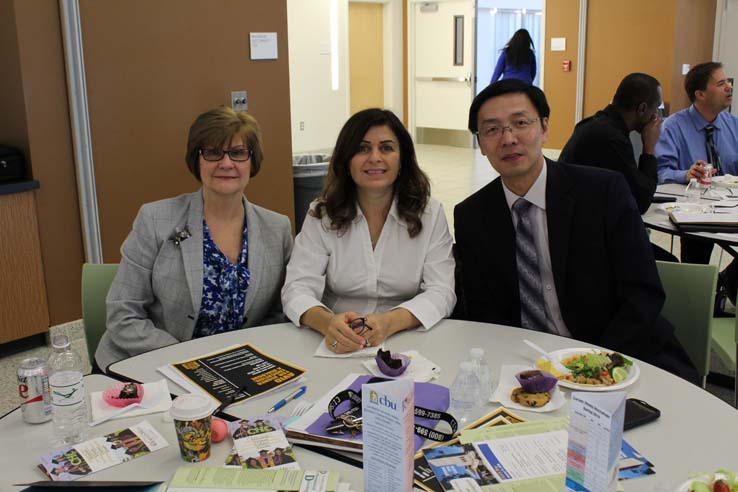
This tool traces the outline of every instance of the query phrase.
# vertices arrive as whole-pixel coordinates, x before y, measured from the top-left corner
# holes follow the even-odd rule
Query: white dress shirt
[[[374,250],[367,222],[358,205],[356,217],[346,230],[339,232],[328,228],[330,221],[326,216],[321,220],[308,215],[298,236],[288,265],[282,298],[284,312],[295,325],[299,326],[300,316],[311,307],[322,306],[334,313],[352,311],[360,315],[385,312],[397,308],[407,309],[428,329],[450,315],[455,305],[453,244],[441,203],[431,198],[421,218],[423,228],[417,236],[410,238],[406,224],[399,214],[394,200]]]
[[[547,315],[550,322],[549,329],[560,336],[571,337],[571,334],[565,325],[561,314],[554,282],[549,247],[546,208],[546,187],[547,165],[545,161],[541,171],[536,180],[523,198],[533,205],[529,210],[533,227],[533,233],[537,254],[544,302]],[[513,205],[520,197],[506,187],[503,180],[502,184],[508,206],[511,210]],[[517,228],[517,216],[511,212],[514,227]]]

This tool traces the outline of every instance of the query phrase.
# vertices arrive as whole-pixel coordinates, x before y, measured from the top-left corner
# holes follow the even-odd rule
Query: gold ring
[[[335,349],[337,347],[338,343],[337,339],[336,341],[335,339],[330,345],[331,348]]]

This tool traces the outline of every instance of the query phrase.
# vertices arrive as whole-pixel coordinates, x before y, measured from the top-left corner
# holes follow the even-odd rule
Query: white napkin
[[[441,371],[440,367],[436,364],[423,356],[418,352],[413,350],[400,353],[408,356],[412,360],[405,372],[396,378],[392,378],[382,373],[378,366],[375,358],[364,361],[363,364],[370,373],[376,376],[381,377],[395,379],[411,379],[417,382],[426,382],[438,377]]]
[[[550,412],[556,410],[565,404],[566,400],[562,392],[557,385],[550,391],[551,399],[547,404],[541,407],[529,407],[513,402],[510,398],[513,389],[520,387],[514,375],[520,372],[533,369],[532,367],[521,365],[503,365],[501,368],[499,382],[489,401],[501,403],[504,407],[508,408],[540,413]]]
[[[340,354],[332,352],[326,345],[325,337],[318,346],[314,354],[315,357],[338,358],[356,358],[375,357],[378,349],[380,348],[384,349],[384,344],[378,346],[366,347],[355,352],[346,353]]]
[[[159,402],[156,406],[149,408],[138,408],[125,412],[121,415],[113,418],[124,418],[166,411],[170,408],[172,403],[167,383],[165,379],[156,382],[143,384],[144,392],[142,404],[160,397]],[[119,410],[120,407],[115,407],[107,404],[103,398],[103,391],[99,392],[94,392],[90,394],[90,399],[93,422],[101,419]]]

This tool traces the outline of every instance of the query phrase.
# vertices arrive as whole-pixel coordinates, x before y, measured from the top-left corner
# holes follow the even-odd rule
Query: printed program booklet
[[[248,344],[226,348],[221,351],[185,361],[161,367],[157,369],[178,384],[192,391],[199,392],[212,398],[219,404],[224,402],[239,403],[295,382],[307,371],[270,356]],[[237,395],[238,389],[242,389]]]
[[[182,466],[176,471],[169,484],[168,492],[218,492],[236,489],[252,491],[311,492],[334,492],[338,490],[348,490],[345,486],[341,487],[338,473],[326,471],[278,470],[255,470],[231,468],[194,466]]]
[[[39,467],[44,474],[54,481],[67,481],[74,480],[93,473],[148,454],[168,446],[168,442],[154,428],[147,420],[134,426],[83,442],[70,447],[62,448],[49,452],[41,456]]]
[[[226,466],[240,466],[247,469],[299,469],[292,447],[286,438],[279,419],[271,416],[261,416],[243,419],[229,423],[229,434],[232,438],[234,443],[234,453],[226,459]]]

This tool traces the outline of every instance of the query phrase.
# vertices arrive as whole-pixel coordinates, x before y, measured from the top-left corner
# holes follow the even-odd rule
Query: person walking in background
[[[518,29],[514,34],[503,50],[502,49],[490,82],[491,84],[501,79],[499,78],[507,79],[514,78],[519,79],[529,84],[535,79],[537,70],[534,49],[534,45],[529,33],[526,29]]]

